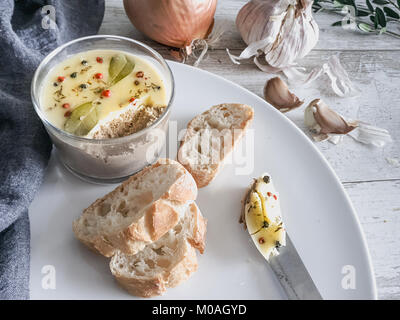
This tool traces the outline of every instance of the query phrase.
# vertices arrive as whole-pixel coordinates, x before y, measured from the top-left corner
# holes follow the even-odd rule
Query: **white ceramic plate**
[[[170,299],[281,299],[285,297],[273,273],[252,243],[248,234],[238,222],[243,194],[253,178],[266,171],[270,173],[280,194],[284,219],[290,236],[322,295],[325,299],[365,299],[376,298],[375,282],[366,243],[355,212],[341,184],[327,162],[306,136],[283,115],[257,96],[235,84],[213,74],[181,64],[170,62],[176,83],[176,92],[171,119],[178,121],[178,130],[184,128],[190,119],[213,105],[225,102],[245,103],[254,107],[255,117],[252,127],[255,133],[254,154],[254,168],[245,174],[237,175],[238,165],[228,164],[209,186],[200,190],[197,202],[203,214],[208,220],[207,240],[205,254],[199,257],[199,269],[190,279],[179,286],[170,290],[161,298]],[[35,200],[30,207],[31,229],[31,299],[128,299],[132,298],[115,283],[108,267],[108,260],[91,252],[74,238],[71,226],[74,219],[80,215],[82,210],[97,198],[112,190],[115,186],[97,186],[80,180],[65,170],[53,155],[43,184]],[[56,289],[43,289],[42,282],[49,269],[42,268],[49,265],[55,268]],[[355,289],[348,288],[346,274],[354,271]],[[234,154],[241,155],[241,148],[247,147],[247,153],[252,153],[250,144],[244,140]]]

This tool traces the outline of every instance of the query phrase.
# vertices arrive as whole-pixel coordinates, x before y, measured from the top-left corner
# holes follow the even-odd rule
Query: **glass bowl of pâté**
[[[41,63],[35,72],[31,86],[31,95],[34,108],[45,127],[55,147],[55,154],[67,169],[85,180],[96,183],[116,183],[122,181],[158,159],[165,143],[171,107],[174,95],[174,78],[168,65],[161,55],[147,45],[132,39],[111,35],[97,35],[77,39],[69,42],[52,51]]]

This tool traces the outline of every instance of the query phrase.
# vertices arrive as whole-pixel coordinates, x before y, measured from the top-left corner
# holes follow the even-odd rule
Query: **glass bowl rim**
[[[93,35],[91,36],[81,37],[70,41],[56,48],[52,51],[44,58],[35,71],[34,75],[31,82],[31,97],[34,108],[39,117],[44,124],[48,126],[59,134],[74,140],[90,143],[99,144],[114,144],[123,143],[127,140],[133,139],[142,135],[154,128],[167,116],[170,111],[171,106],[174,99],[175,91],[175,82],[173,74],[165,59],[155,50],[149,46],[139,41],[122,36],[112,35]],[[69,133],[57,127],[47,120],[39,105],[38,97],[35,93],[35,88],[40,70],[48,63],[48,61],[54,57],[64,49],[71,45],[82,41],[94,39],[110,39],[128,41],[145,49],[159,59],[161,63],[166,69],[171,81],[171,94],[166,108],[162,115],[153,123],[150,126],[132,134],[126,136],[114,138],[110,138],[96,139],[79,136]]]

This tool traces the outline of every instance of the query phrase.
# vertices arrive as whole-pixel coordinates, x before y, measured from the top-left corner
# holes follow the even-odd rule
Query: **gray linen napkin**
[[[0,1],[0,299],[29,299],[30,232],[28,208],[41,183],[51,150],[51,143],[40,121],[34,112],[30,97],[30,83],[36,68],[42,59],[52,50],[61,44],[75,38],[97,33],[104,15],[104,0],[76,0],[60,1],[23,0],[19,1],[4,0]]]

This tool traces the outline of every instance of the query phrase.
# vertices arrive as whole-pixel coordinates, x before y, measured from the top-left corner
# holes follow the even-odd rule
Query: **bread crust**
[[[146,298],[161,295],[166,291],[165,281],[160,275],[156,277],[149,279],[143,279],[131,278],[125,277],[119,274],[114,274],[114,276],[119,285],[127,291],[132,295]]]
[[[186,202],[191,200],[195,200],[197,197],[197,186],[195,181],[192,175],[188,171],[188,174],[183,175],[178,179],[176,183],[172,185],[170,189],[161,197],[164,199],[168,199],[172,201],[182,202]]]
[[[175,287],[183,281],[187,280],[193,272],[197,271],[198,265],[195,249],[188,243],[186,243],[184,248],[185,252],[182,260],[181,260],[167,272],[152,277],[144,278],[139,278],[127,277],[117,272],[113,272],[114,277],[121,287],[128,291],[132,295],[146,298],[156,296],[163,295],[167,288]],[[111,267],[110,265],[111,270],[116,270]]]
[[[156,241],[158,239],[177,224],[179,220],[179,213],[172,207],[163,201],[157,201],[148,209],[148,213],[146,215],[148,218],[150,226],[150,232],[151,232],[150,236],[152,241]]]
[[[73,222],[73,230],[77,238],[92,250],[101,254],[107,257],[113,256],[117,249],[126,254],[134,254],[143,249],[147,243],[157,240],[171,228],[175,226],[179,220],[179,214],[174,207],[184,205],[189,201],[195,200],[197,196],[197,188],[196,183],[193,178],[184,167],[176,161],[169,159],[161,159],[154,164],[144,169],[138,173],[132,176],[115,189],[103,197],[98,199],[83,212],[82,216]],[[153,169],[166,164],[175,164],[182,168],[182,173],[164,194],[158,199],[149,199],[154,201],[146,210],[145,214],[137,221],[119,231],[112,234],[98,234],[94,236],[88,236],[83,233],[81,229],[80,219],[84,219],[86,214],[94,214],[96,208],[101,207],[104,202],[118,193],[123,193],[125,188],[129,188],[129,184],[133,181],[141,177]]]
[[[190,206],[190,212],[193,216],[193,221],[194,223],[193,228],[192,237],[188,237],[189,242],[194,248],[198,249],[201,254],[203,254],[205,249],[205,243],[206,233],[207,221],[202,215],[199,208],[198,207],[195,203],[191,203]]]
[[[206,186],[215,178],[222,167],[225,159],[232,151],[235,145],[243,136],[250,125],[254,117],[254,111],[250,106],[242,104],[230,103],[223,103],[225,104],[215,105],[215,106],[192,119],[188,124],[186,133],[181,143],[178,153],[178,160],[191,174],[196,182],[198,189]],[[209,164],[207,168],[209,172],[196,168],[186,161],[183,152],[185,144],[194,136],[195,136],[197,131],[195,129],[193,123],[203,116],[208,115],[213,108],[242,108],[244,113],[246,111],[246,120],[242,121],[239,126],[229,130],[235,130],[232,148],[225,149],[222,160],[215,164]]]
[[[190,215],[191,222],[189,228],[192,230],[187,230],[188,234],[180,241],[184,241],[176,252],[175,255],[181,255],[181,259],[168,269],[153,276],[131,277],[123,276],[113,264],[113,260],[110,261],[110,269],[119,284],[132,295],[143,297],[151,297],[164,294],[167,288],[175,287],[183,281],[187,280],[193,272],[197,271],[198,267],[196,249],[203,253],[205,245],[206,222],[197,206],[193,201],[189,206],[186,214]]]

